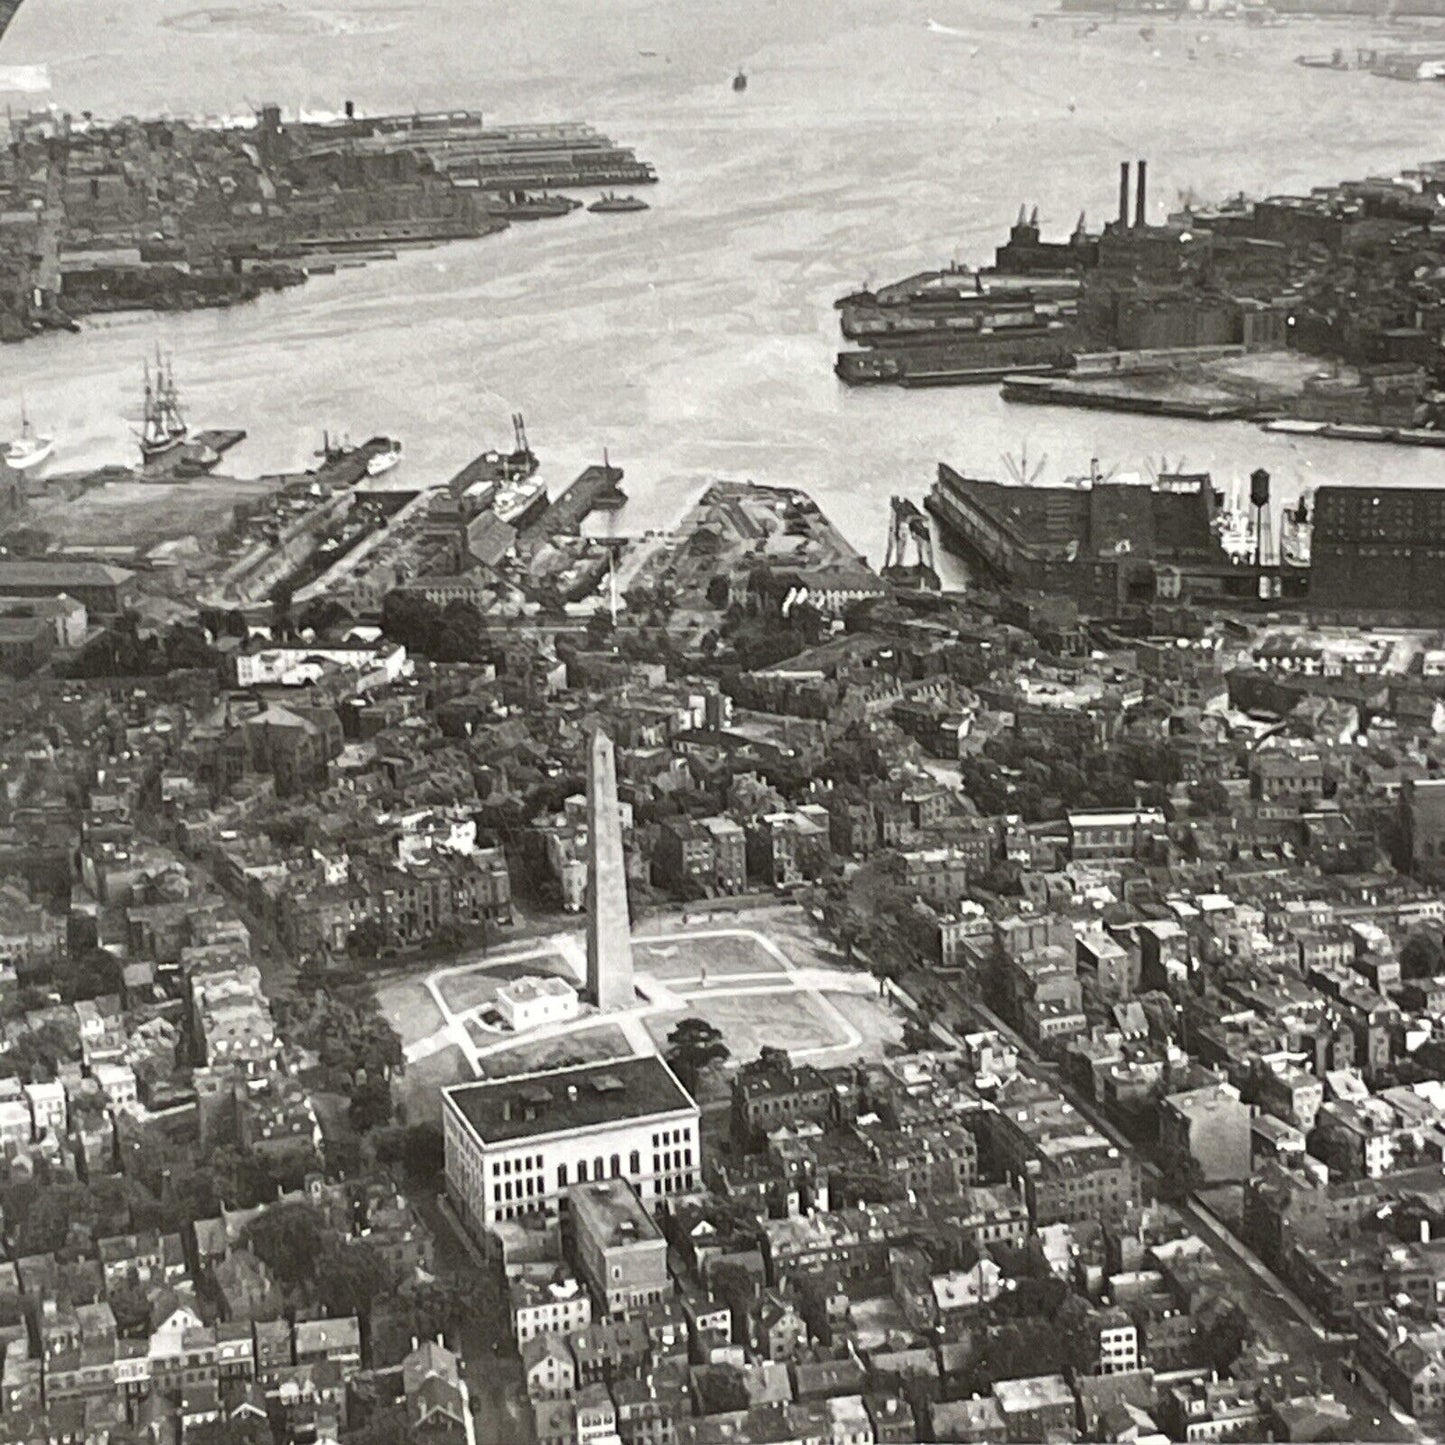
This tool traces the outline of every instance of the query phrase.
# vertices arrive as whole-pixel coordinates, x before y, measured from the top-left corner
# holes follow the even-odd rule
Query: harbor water
[[[1004,404],[994,386],[921,391],[845,389],[832,375],[839,293],[954,259],[985,262],[1023,202],[1039,206],[1047,235],[1065,235],[1083,209],[1094,226],[1112,214],[1119,160],[1148,157],[1156,221],[1187,191],[1209,201],[1243,189],[1257,195],[1408,166],[1438,150],[1445,88],[1296,66],[1298,52],[1382,43],[1369,26],[1307,22],[1266,31],[1198,19],[1152,26],[1040,17],[986,0],[647,0],[569,0],[540,9],[485,0],[437,0],[432,5],[237,1],[206,9],[185,0],[27,0],[2,44],[7,64],[49,67],[52,103],[75,113],[245,113],[248,101],[277,100],[287,112],[471,107],[503,120],[586,119],[657,164],[646,214],[570,216],[333,275],[230,311],[98,318],[82,331],[0,350],[0,429],[17,424],[21,392],[37,427],[59,438],[54,469],[131,459],[143,357],[165,349],[194,424],[249,429],[228,465],[250,475],[308,463],[324,429],[403,438],[398,484],[439,481],[481,448],[510,441],[509,414],[521,410],[553,491],[607,450],[633,501],[604,524],[629,533],[668,522],[708,478],[746,478],[809,489],[856,546],[881,561],[890,493],[923,494],[940,458],[976,475],[1006,476],[1001,454],[1027,451],[1050,479],[1087,470],[1090,456],[1122,471],[1181,464],[1231,483],[1261,464],[1275,474],[1279,497],[1328,481],[1419,483],[1445,478],[1440,452],[1269,435],[1249,424],[1207,424]],[[737,94],[730,79],[742,65],[751,83]]]

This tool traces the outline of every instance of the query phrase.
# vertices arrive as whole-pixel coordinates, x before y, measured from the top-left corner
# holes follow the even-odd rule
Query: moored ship
[[[52,454],[55,445],[54,438],[37,434],[29,418],[23,397],[21,403],[21,433],[7,444],[4,453],[4,461],[11,469],[22,471],[38,466]]]
[[[402,445],[400,441],[392,438],[377,438],[366,445],[375,448],[368,457],[366,464],[367,475],[374,477],[384,474],[399,464],[402,456]]]
[[[554,218],[564,216],[581,207],[582,202],[572,197],[548,192],[533,193],[517,190],[491,206],[492,214],[510,221],[521,221]]]
[[[536,521],[546,511],[549,500],[546,485],[542,480],[520,476],[515,476],[499,484],[492,500],[492,509],[498,518],[519,531]]]
[[[1254,556],[1256,545],[1256,529],[1247,512],[1237,508],[1231,508],[1219,514],[1215,523],[1215,532],[1222,550],[1231,560],[1247,560]]]
[[[589,213],[612,214],[645,211],[651,208],[648,203],[633,195],[618,195],[612,192],[606,192],[588,207]]]
[[[1305,492],[1299,497],[1294,505],[1283,510],[1281,521],[1280,544],[1281,561],[1287,565],[1299,568],[1309,568],[1312,561],[1312,538],[1311,493]]]
[[[182,413],[172,371],[169,364],[157,353],[157,375],[153,384],[148,360],[144,365],[144,401],[142,425],[139,441],[143,461],[156,460],[174,451],[185,443],[190,431]]]
[[[1255,557],[1257,545],[1256,526],[1247,506],[1233,487],[1221,497],[1221,505],[1215,516],[1212,524],[1222,550],[1232,561],[1249,561]]]

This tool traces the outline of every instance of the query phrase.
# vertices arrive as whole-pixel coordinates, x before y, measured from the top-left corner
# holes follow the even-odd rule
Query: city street
[[[1176,1207],[1200,1238],[1210,1245],[1236,1299],[1249,1301],[1249,1313],[1263,1338],[1286,1354],[1294,1365],[1314,1365],[1319,1369],[1323,1388],[1333,1393],[1351,1412],[1351,1439],[1374,1441],[1405,1441],[1428,1445],[1432,1438],[1423,1434],[1414,1420],[1392,1404],[1382,1386],[1360,1370],[1354,1382],[1344,1372],[1350,1361],[1349,1343],[1332,1336],[1320,1319],[1197,1196]],[[1022,1036],[980,1000],[959,997],[962,1008],[977,1018],[979,1026],[996,1029],[1017,1048],[1023,1070],[1063,1094],[1077,1110],[1116,1146],[1133,1151],[1140,1160],[1142,1176],[1155,1194],[1162,1177],[1159,1167],[1133,1144],[1088,1100],[1066,1084],[1058,1067],[1040,1056]],[[930,1024],[935,1036],[951,1048],[960,1043],[951,1031],[935,1021]],[[896,989],[902,1000],[917,1009],[907,992]]]
[[[480,1445],[526,1445],[533,1437],[531,1417],[519,1406],[526,1398],[519,1360],[510,1343],[508,1301],[497,1274],[466,1235],[441,1197],[419,1193],[415,1203],[433,1234],[436,1276],[444,1280],[481,1273],[484,1281],[467,1325],[452,1344],[462,1356],[475,1422],[476,1438]]]

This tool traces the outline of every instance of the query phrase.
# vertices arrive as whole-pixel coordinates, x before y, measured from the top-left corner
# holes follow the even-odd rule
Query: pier
[[[248,433],[243,429],[212,429],[195,433],[182,445],[158,457],[143,461],[135,477],[140,481],[166,483],[196,479],[211,474],[224,455],[242,442]]]
[[[1145,415],[1205,421],[1256,419],[1269,410],[1253,400],[1236,397],[1191,397],[1176,390],[1147,391],[1125,386],[1107,386],[1052,378],[1011,374],[1003,379],[1001,393],[1005,401],[1131,412]]]
[[[627,498],[619,485],[624,475],[623,469],[606,463],[587,467],[547,508],[522,534],[523,543],[536,543],[557,536],[580,535],[582,524],[593,511],[614,511],[625,505]]]

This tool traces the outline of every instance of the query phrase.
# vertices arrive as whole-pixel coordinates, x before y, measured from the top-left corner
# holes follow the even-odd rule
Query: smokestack
[[[1120,164],[1119,197],[1119,204],[1118,221],[1121,229],[1127,229],[1129,217],[1128,213],[1130,182],[1130,163],[1126,161]]]
[[[1147,161],[1141,158],[1137,163],[1137,181],[1135,227],[1143,227],[1146,223],[1147,182]]]

